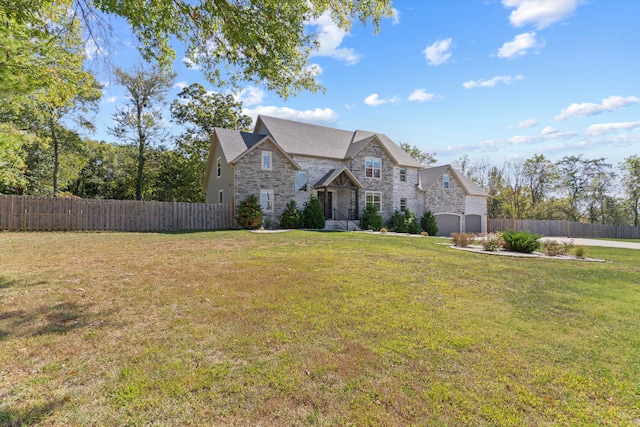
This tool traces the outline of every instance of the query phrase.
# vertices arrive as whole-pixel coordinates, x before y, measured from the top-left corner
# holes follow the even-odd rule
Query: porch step
[[[360,222],[359,220],[348,220],[348,229],[346,228],[347,224],[347,220],[326,220],[325,225],[325,230],[329,230],[352,231],[355,227],[359,228]]]

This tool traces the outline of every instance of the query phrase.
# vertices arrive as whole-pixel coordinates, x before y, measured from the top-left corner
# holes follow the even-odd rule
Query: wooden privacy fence
[[[577,238],[611,238],[640,239],[640,227],[628,226],[616,226],[576,222],[561,220],[525,220],[503,219],[489,219],[489,232],[505,231],[509,229],[516,230],[525,230],[530,232],[547,236],[565,236]]]
[[[234,219],[231,204],[209,204],[166,202],[111,200],[0,195],[0,230],[13,231],[111,231],[136,232],[206,230],[227,229],[234,227]]]

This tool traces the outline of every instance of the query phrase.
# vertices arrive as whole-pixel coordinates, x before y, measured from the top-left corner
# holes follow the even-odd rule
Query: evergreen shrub
[[[503,233],[504,246],[507,251],[526,253],[531,253],[539,249],[541,245],[539,240],[542,236],[539,234],[535,234],[528,231],[518,231],[508,230]]]
[[[384,220],[379,214],[376,207],[372,204],[368,204],[365,209],[362,215],[361,222],[361,228],[364,230],[369,230],[378,231],[382,228],[384,224]]]

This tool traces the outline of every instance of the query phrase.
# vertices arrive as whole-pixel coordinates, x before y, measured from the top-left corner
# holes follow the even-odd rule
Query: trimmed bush
[[[303,223],[303,217],[301,212],[297,207],[296,199],[292,199],[286,206],[285,210],[280,217],[280,227],[288,229],[296,229],[302,227]]]
[[[311,229],[324,229],[326,222],[322,205],[319,199],[315,196],[311,195],[308,201],[304,205],[302,213],[303,223],[303,227]]]
[[[437,235],[438,231],[438,226],[437,228],[435,216],[431,213],[433,212],[429,211],[425,211],[420,220],[421,229],[428,233],[428,235],[433,236]]]
[[[255,194],[251,194],[244,199],[236,208],[237,214],[237,219],[241,227],[247,229],[255,229],[263,222],[263,212],[257,196]]]
[[[383,227],[384,223],[384,219],[379,215],[376,207],[372,204],[368,204],[365,209],[362,215],[361,222],[361,228],[364,230],[368,230],[379,231]]]
[[[509,230],[503,233],[503,237],[505,244],[504,246],[506,250],[515,252],[526,253],[531,253],[539,249],[541,245],[539,239],[543,236],[526,231],[517,231]]]
[[[401,233],[405,233],[418,234],[421,230],[416,216],[413,212],[407,209],[403,212],[396,210],[392,216],[388,223],[388,227],[390,231]]]

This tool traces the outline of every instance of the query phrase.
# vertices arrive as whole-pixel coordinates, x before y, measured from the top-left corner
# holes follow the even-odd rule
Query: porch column
[[[356,186],[355,191],[355,219],[359,220],[360,219],[359,206],[359,190]]]
[[[329,215],[331,207],[329,206],[328,205],[328,187],[324,187],[324,209],[325,219],[329,219],[330,215]]]

